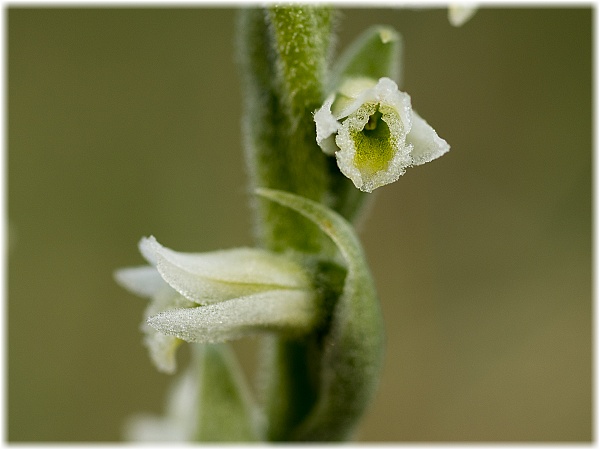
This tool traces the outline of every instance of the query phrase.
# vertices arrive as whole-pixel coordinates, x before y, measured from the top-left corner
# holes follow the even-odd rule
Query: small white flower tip
[[[155,268],[151,266],[139,266],[141,267],[122,268],[115,271],[113,275],[115,280],[120,286],[141,297],[150,298],[158,293],[160,289],[164,288],[166,284]]]
[[[146,414],[137,414],[128,418],[125,423],[124,434],[127,441],[150,443],[163,442],[188,442],[193,441],[197,425],[197,416],[198,374],[194,367],[189,369],[179,376],[169,388],[167,399],[166,415],[162,416]]]
[[[337,132],[339,125],[331,111],[331,107],[334,100],[335,96],[331,94],[320,109],[316,111],[313,117],[316,125],[316,140],[318,144],[326,154],[333,155],[338,149],[331,137]]]
[[[138,244],[138,248],[143,257],[152,265],[156,266],[156,250],[157,244],[160,248],[160,246],[154,236],[144,237],[140,240]]]
[[[156,368],[162,373],[171,374],[175,373],[177,368],[176,357],[177,350],[182,341],[174,337],[157,332],[152,329],[152,332],[147,332],[144,339],[144,343],[149,351],[150,357]]]
[[[470,4],[454,3],[449,5],[448,10],[448,19],[451,25],[458,27],[462,26],[466,22],[471,19],[476,12],[478,8],[477,6]]]

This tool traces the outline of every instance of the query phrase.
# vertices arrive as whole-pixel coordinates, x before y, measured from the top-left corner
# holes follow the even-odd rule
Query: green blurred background
[[[380,391],[361,427],[358,439],[367,442],[432,441],[589,441],[592,437],[592,316],[592,9],[482,9],[461,29],[449,25],[445,10],[344,9],[338,28],[338,50],[371,24],[392,24],[405,39],[404,87],[416,108],[452,146],[452,152],[433,163],[409,170],[397,183],[381,188],[360,233],[378,286],[387,327],[387,358]],[[7,9],[8,65],[8,303],[7,436],[10,441],[119,441],[125,417],[140,411],[161,413],[170,377],[157,372],[149,361],[137,328],[146,302],[123,291],[111,279],[114,268],[143,263],[135,246],[141,236],[154,234],[163,244],[180,251],[204,251],[252,244],[240,131],[242,96],[233,49],[234,11],[227,9],[44,9],[13,7]],[[236,343],[251,372],[257,338]]]

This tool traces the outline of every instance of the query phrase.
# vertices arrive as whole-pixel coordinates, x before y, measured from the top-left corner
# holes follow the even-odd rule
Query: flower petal
[[[446,141],[438,136],[435,130],[413,110],[412,127],[407,137],[407,142],[413,144],[413,149],[411,153],[412,161],[412,165],[420,165],[431,161],[441,156],[449,151],[450,147]]]
[[[316,297],[310,292],[294,290],[274,290],[200,307],[176,309],[162,312],[148,319],[148,324],[160,332],[177,337],[189,342],[222,342],[242,337],[248,334],[263,331],[283,331],[293,333],[301,333],[309,331],[316,323],[319,310],[315,304]]]
[[[119,269],[114,272],[115,281],[122,287],[139,296],[149,298],[155,295],[163,288],[167,285],[155,268],[151,266],[141,266],[139,267],[125,268]]]
[[[325,101],[322,107],[316,111],[313,117],[316,125],[316,132],[317,134],[316,139],[317,143],[326,154],[333,155],[338,149],[332,136],[338,131],[339,124],[331,112],[331,107],[335,97],[334,93],[325,100]]]
[[[311,281],[302,267],[286,257],[262,249],[241,248],[205,253],[184,253],[176,252],[159,244],[154,237],[142,239],[140,246],[147,253],[152,253],[156,261],[156,266],[161,275],[170,286],[187,298],[201,304],[207,304],[240,297],[267,290],[278,289],[305,289],[311,286]]]
[[[448,7],[448,19],[451,24],[456,27],[460,27],[470,19],[477,11],[478,7],[473,4],[457,3],[451,3]]]
[[[125,427],[125,437],[127,441],[144,442],[183,442],[193,440],[196,428],[197,416],[197,404],[196,400],[198,395],[197,374],[197,368],[190,368],[174,381],[169,390],[167,397],[166,414],[162,416],[146,414],[138,414],[128,418]]]
[[[147,331],[144,338],[144,344],[148,349],[150,357],[157,370],[163,373],[170,374],[175,373],[177,368],[176,357],[176,351],[182,342],[181,340],[171,336],[160,333],[150,327],[151,331]],[[144,329],[148,326],[144,323],[143,325]]]
[[[141,329],[144,333],[144,344],[148,349],[151,360],[159,371],[170,374],[176,372],[176,351],[182,342],[181,340],[175,337],[158,332],[147,324],[145,320],[141,325]],[[158,293],[154,297],[144,312],[145,319],[164,311],[179,308],[188,308],[196,304],[186,299],[163,282],[165,287]]]

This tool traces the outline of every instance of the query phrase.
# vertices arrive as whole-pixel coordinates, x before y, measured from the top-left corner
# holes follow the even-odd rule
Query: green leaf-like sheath
[[[340,56],[332,70],[332,89],[336,88],[346,77],[366,77],[376,80],[382,77],[388,77],[401,86],[402,58],[402,36],[391,27],[378,25],[371,27],[361,34]]]
[[[382,364],[384,341],[383,322],[375,287],[361,246],[352,226],[337,213],[318,203],[291,193],[262,188],[256,190],[257,194],[296,211],[316,224],[333,240],[343,257],[347,266],[347,273],[342,292],[334,308],[330,329],[325,342],[321,366],[320,383],[317,403],[307,418],[296,431],[294,440],[311,441],[335,441],[349,439],[375,392]]]
[[[259,421],[249,390],[232,351],[227,344],[204,344],[196,347],[200,362],[198,427],[197,432],[197,440],[201,442],[252,442],[260,440]]]

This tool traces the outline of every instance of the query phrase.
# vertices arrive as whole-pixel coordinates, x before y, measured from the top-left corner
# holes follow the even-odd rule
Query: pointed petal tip
[[[313,119],[316,125],[316,139],[317,143],[326,154],[333,155],[337,149],[334,144],[332,145],[330,137],[338,131],[339,124],[330,110],[335,96],[332,93],[326,100],[321,108],[316,111],[313,116]]]
[[[166,285],[154,267],[150,266],[139,266],[137,267],[130,267],[117,269],[113,273],[113,277],[118,285],[136,295],[147,298],[154,296],[158,291]]]
[[[157,247],[160,248],[161,246],[153,235],[149,235],[151,236],[141,238],[138,244],[138,248],[143,257],[151,264],[155,266],[157,261],[156,255],[157,251]]]
[[[430,125],[415,112],[413,110],[413,125],[407,137],[407,141],[414,145],[411,154],[413,165],[421,165],[432,161],[450,151],[450,145],[444,139],[440,138],[434,128]]]
[[[182,341],[173,336],[169,336],[156,331],[155,331],[153,327],[152,332],[146,334],[144,341],[144,343],[148,350],[152,362],[159,372],[171,375],[175,373],[177,369],[176,352]]]

